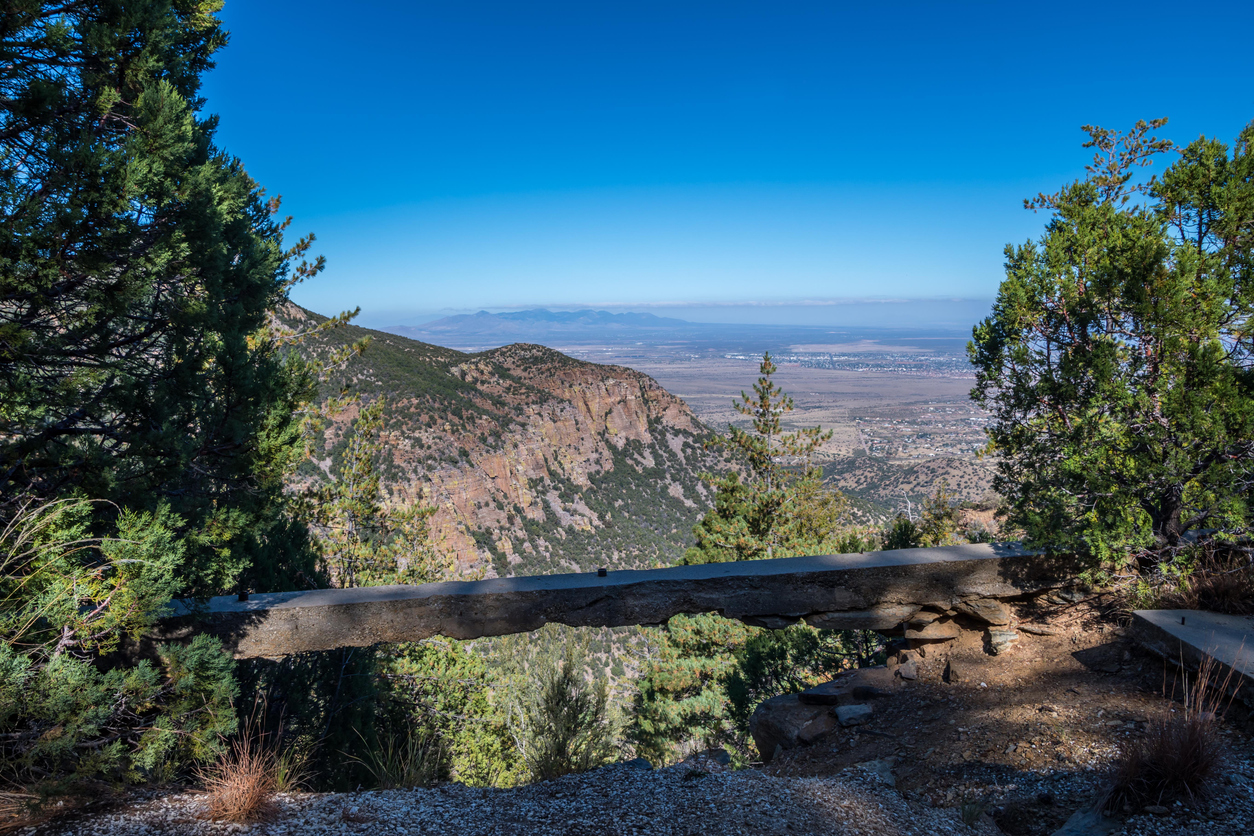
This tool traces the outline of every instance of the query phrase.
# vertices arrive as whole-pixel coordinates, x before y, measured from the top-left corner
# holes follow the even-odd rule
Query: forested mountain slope
[[[674,562],[691,540],[691,528],[710,504],[709,489],[697,478],[700,472],[724,467],[719,456],[702,447],[710,434],[684,403],[645,375],[627,368],[578,361],[539,345],[517,344],[471,355],[381,332],[346,325],[301,346],[306,353],[321,354],[369,335],[372,341],[364,355],[349,362],[344,380],[367,401],[386,397],[384,460],[380,462],[385,487],[395,501],[420,503],[436,508],[431,527],[442,548],[455,554],[461,571],[483,568],[489,576],[643,566]],[[326,479],[332,474],[358,409],[354,406],[334,418],[315,444],[314,459],[301,469],[302,479]],[[293,306],[283,316],[298,331],[321,317]]]

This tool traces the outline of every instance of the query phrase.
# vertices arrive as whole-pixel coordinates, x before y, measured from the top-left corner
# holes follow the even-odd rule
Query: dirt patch
[[[939,806],[987,810],[1004,833],[1019,836],[1053,833],[1076,810],[1088,803],[1102,785],[1121,744],[1145,734],[1150,719],[1176,705],[1168,698],[1176,676],[1162,661],[1139,652],[1122,626],[1095,602],[1043,610],[1019,609],[1020,630],[1017,644],[997,656],[988,654],[982,634],[967,630],[955,643],[929,651],[918,663],[918,678],[877,703],[870,723],[837,732],[819,745],[784,752],[763,770],[775,776],[829,776],[859,762],[891,760],[898,788],[906,798]],[[1221,726],[1237,765],[1254,761],[1248,717],[1234,704]],[[1179,810],[1190,821],[1207,818],[1205,809]],[[1217,833],[1246,831],[1217,829]]]

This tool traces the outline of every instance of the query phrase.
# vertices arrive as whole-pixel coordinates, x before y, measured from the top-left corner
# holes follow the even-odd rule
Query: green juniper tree
[[[216,17],[217,0],[94,0],[66,3],[11,0],[0,15],[0,523],[6,551],[0,573],[0,764],[15,783],[40,775],[104,774],[136,778],[165,776],[187,759],[212,753],[219,733],[231,730],[232,660],[210,639],[156,650],[159,665],[106,656],[124,634],[140,637],[172,596],[204,597],[243,587],[267,589],[317,585],[316,554],[284,488],[285,477],[301,453],[299,410],[313,394],[314,379],[274,327],[272,316],[294,283],[319,272],[322,260],[304,260],[312,237],[285,249],[278,208],[235,159],[214,145],[215,118],[203,114],[198,84],[227,38]]]
[[[1052,214],[1041,240],[1006,248],[1006,272],[992,314],[975,328],[969,352],[978,374],[972,398],[994,414],[987,434],[999,465],[994,487],[1005,497],[1009,525],[1022,529],[1031,544],[1061,552],[1078,552],[1100,563],[1135,555],[1144,567],[1179,552],[1193,534],[1220,539],[1248,531],[1254,456],[1254,337],[1250,327],[1254,292],[1254,123],[1242,130],[1233,148],[1205,137],[1186,146],[1160,179],[1136,180],[1134,174],[1173,146],[1150,135],[1167,121],[1140,122],[1126,135],[1086,125],[1095,154],[1086,178],[1025,203]]]
[[[301,450],[293,413],[310,394],[311,381],[294,357],[289,360],[267,326],[292,284],[321,270],[321,259],[287,268],[309,249],[311,237],[285,249],[277,204],[248,176],[240,162],[214,145],[215,118],[201,113],[200,79],[227,38],[214,14],[221,4],[212,0],[112,0],[66,3],[11,2],[0,17],[0,496],[51,499],[73,493],[112,502],[92,507],[104,527],[123,510],[168,508],[185,546],[176,573],[185,596],[218,594],[245,580],[291,586],[312,569],[312,552],[285,542],[300,537],[283,494],[283,478]]]

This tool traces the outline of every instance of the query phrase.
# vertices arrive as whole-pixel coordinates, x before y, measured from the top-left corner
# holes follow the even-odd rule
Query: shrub
[[[186,644],[155,647],[155,657],[127,667],[115,663],[122,636],[142,637],[180,586],[173,573],[183,545],[173,532],[180,520],[168,513],[119,513],[114,537],[93,537],[88,527],[93,503],[83,500],[29,501],[11,509],[8,524],[0,532],[0,778],[16,786],[37,781],[46,785],[89,777],[135,780],[168,780],[193,761],[211,760],[219,754],[221,737],[237,728],[230,704],[238,691],[232,677],[234,662],[217,640],[202,634]]]
[[[364,758],[355,756],[351,759],[361,764],[372,777],[374,787],[385,790],[428,786],[436,782],[441,776],[443,759],[441,743],[437,737],[416,728],[408,728],[376,739],[372,745],[367,746]]]
[[[869,665],[881,659],[884,640],[870,631],[843,631],[819,630],[800,622],[782,630],[767,630],[754,633],[735,654],[735,665],[726,677],[724,685],[729,705],[728,712],[736,738],[730,742],[748,752],[749,719],[759,704],[778,695],[802,691],[832,677],[841,670]]]
[[[542,671],[538,677],[536,695],[523,703],[513,727],[518,748],[531,775],[536,780],[546,780],[575,772],[585,771],[607,763],[613,753],[614,730],[608,714],[608,688],[604,677],[597,677],[590,683],[584,678],[582,660],[568,648],[560,663]]]
[[[254,701],[252,713],[244,723],[237,737],[212,766],[201,768],[197,773],[203,784],[208,797],[205,816],[211,820],[241,823],[265,820],[272,817],[276,810],[274,799],[275,793],[296,791],[304,787],[309,777],[310,749],[285,745],[282,724],[273,732],[265,731],[266,699],[259,695]]]

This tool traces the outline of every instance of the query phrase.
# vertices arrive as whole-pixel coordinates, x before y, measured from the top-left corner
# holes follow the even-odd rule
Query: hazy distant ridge
[[[637,312],[613,313],[601,310],[555,311],[544,309],[531,309],[517,312],[491,313],[486,311],[447,317],[417,326],[393,326],[383,330],[416,339],[433,340],[442,338],[471,339],[511,342],[519,341],[540,342],[555,336],[592,338],[611,334],[618,338],[637,335],[678,334],[711,327],[702,324]]]

